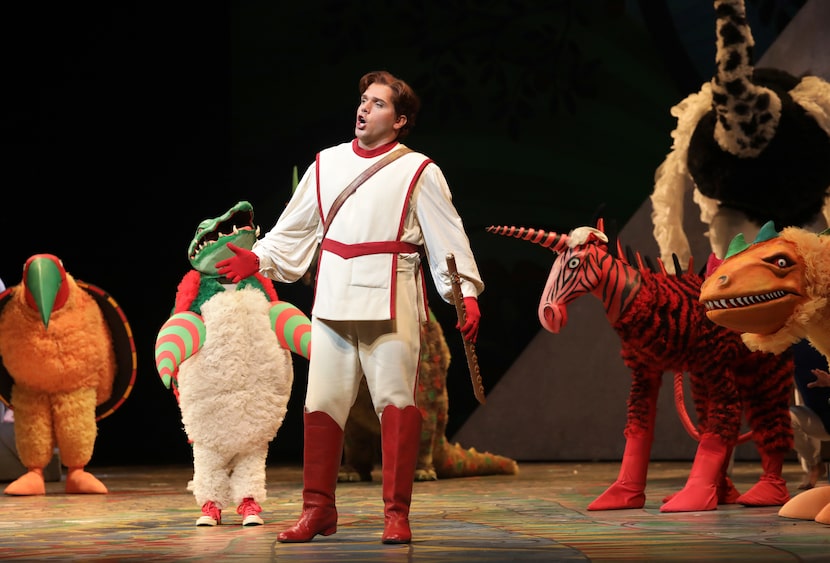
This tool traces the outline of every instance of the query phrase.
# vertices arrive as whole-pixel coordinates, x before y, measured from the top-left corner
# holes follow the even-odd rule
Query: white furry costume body
[[[193,446],[194,477],[191,488],[199,506],[211,499],[220,508],[236,505],[249,496],[259,503],[266,499],[265,470],[269,444],[274,438],[284,419],[293,382],[292,352],[281,347],[269,320],[270,303],[262,292],[249,286],[235,292],[229,284],[224,292],[218,293],[203,305],[202,314],[206,331],[206,339],[200,350],[181,364],[178,375],[180,408],[185,431]]]

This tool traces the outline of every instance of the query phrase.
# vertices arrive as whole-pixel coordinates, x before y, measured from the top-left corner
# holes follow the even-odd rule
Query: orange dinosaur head
[[[810,299],[805,272],[806,266],[794,241],[778,235],[771,223],[766,223],[753,244],[747,246],[741,234],[733,240],[725,259],[701,285],[700,300],[705,306],[707,316],[712,322],[739,332],[759,334],[771,334],[781,330],[794,315],[796,309]]]

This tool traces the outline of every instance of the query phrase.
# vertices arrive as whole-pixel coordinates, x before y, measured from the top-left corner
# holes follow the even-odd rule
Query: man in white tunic
[[[356,119],[354,140],[320,151],[305,173],[276,225],[250,250],[232,248],[236,255],[218,264],[219,272],[235,281],[259,271],[279,282],[295,282],[307,272],[320,245],[312,318],[311,354],[304,412],[303,512],[296,524],[278,535],[279,542],[308,542],[318,534],[332,535],[337,527],[335,492],[343,445],[343,429],[358,392],[360,377],[365,376],[381,426],[384,517],[383,544],[410,543],[409,513],[422,417],[415,403],[420,349],[419,324],[428,320],[422,261],[426,261],[439,295],[452,304],[452,284],[445,257],[454,254],[466,311],[466,323],[459,327],[465,339],[475,342],[480,320],[477,298],[484,288],[471,248],[442,171],[432,160],[400,143],[413,127],[421,102],[408,84],[385,71],[367,73],[359,81],[360,98]],[[395,158],[367,178],[363,173],[374,164],[386,158]],[[365,177],[349,198],[339,197],[360,175]]]

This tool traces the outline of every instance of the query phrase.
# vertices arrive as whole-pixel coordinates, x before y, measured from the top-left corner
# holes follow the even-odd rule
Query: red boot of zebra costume
[[[716,510],[718,503],[718,487],[724,465],[728,460],[730,449],[719,437],[711,433],[706,433],[701,436],[694,462],[685,486],[660,508],[660,512],[688,512]]]
[[[736,504],[741,493],[737,490],[728,474],[728,468],[731,461],[733,448],[729,448],[722,467],[720,480],[717,486],[717,504]],[[674,497],[677,493],[673,493],[663,498],[661,502],[666,503]]]
[[[621,467],[616,481],[586,508],[589,510],[608,510],[642,508],[645,503],[645,491],[648,467],[653,438],[653,434],[649,433],[631,437],[627,439]]]
[[[748,506],[780,506],[785,504],[790,498],[786,482],[782,476],[783,461],[785,452],[781,451],[774,451],[770,452],[761,450],[761,460],[763,473],[758,482],[745,493],[739,497],[736,502]]]

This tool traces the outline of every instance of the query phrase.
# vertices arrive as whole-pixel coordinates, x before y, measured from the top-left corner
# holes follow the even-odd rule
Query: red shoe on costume
[[[242,526],[255,526],[265,524],[259,514],[262,510],[261,506],[252,498],[248,497],[248,498],[243,499],[242,503],[237,507],[237,513],[243,517]]]
[[[646,499],[645,495],[646,481],[653,437],[651,433],[629,437],[626,441],[621,467],[616,481],[586,508],[591,511],[642,508]]]
[[[215,526],[221,524],[221,509],[217,507],[213,501],[206,501],[202,507],[202,516],[200,516],[196,523],[197,526]]]

